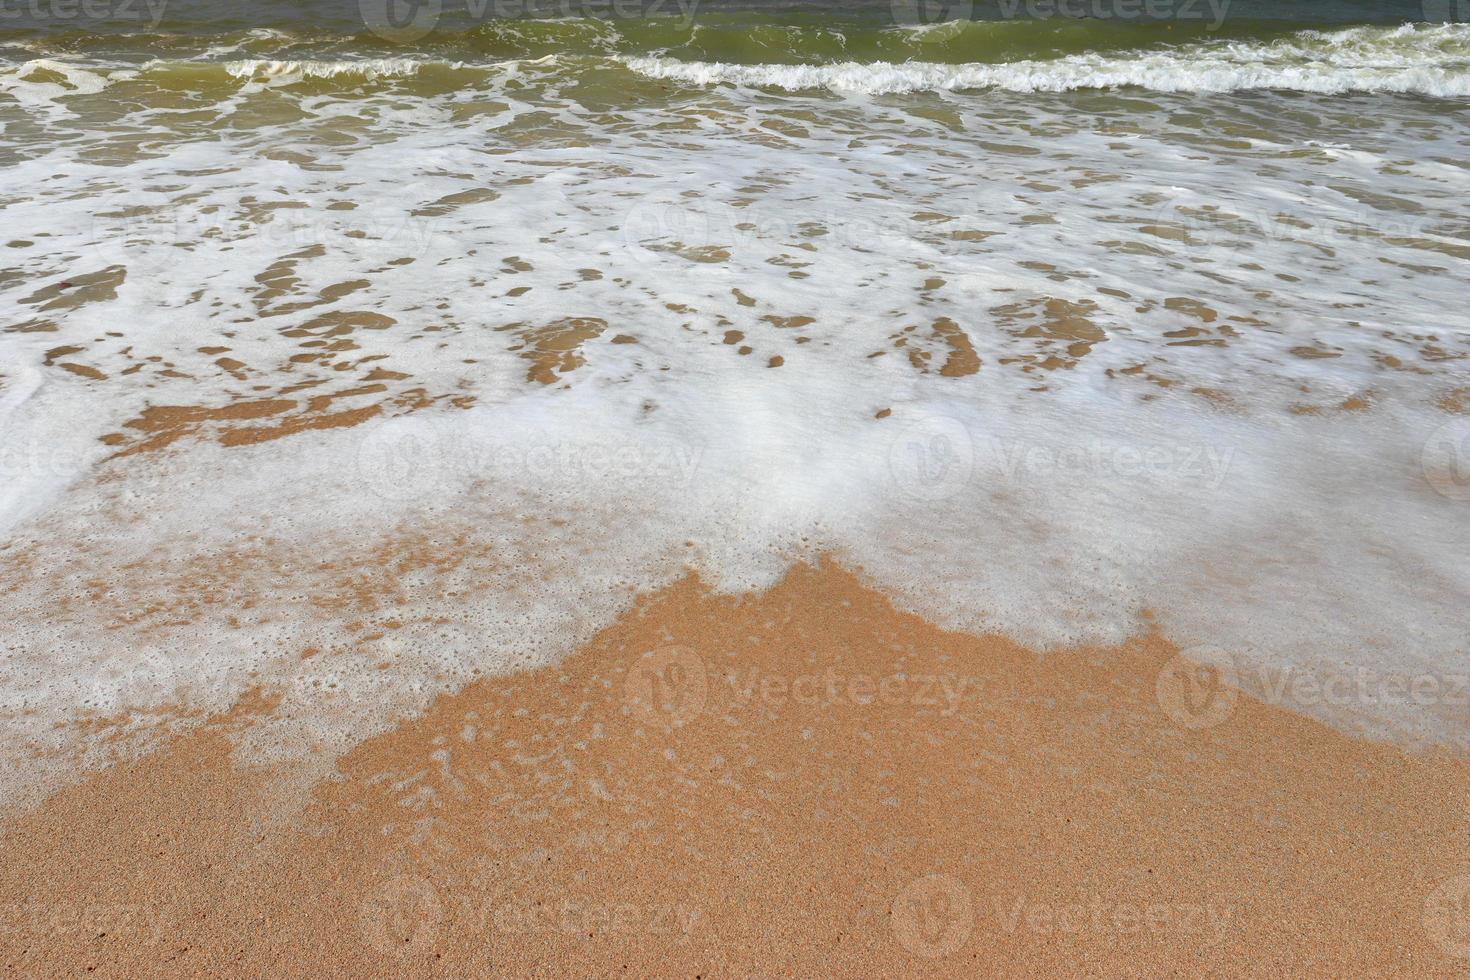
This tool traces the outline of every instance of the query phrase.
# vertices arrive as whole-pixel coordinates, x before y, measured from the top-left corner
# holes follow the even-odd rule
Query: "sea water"
[[[1302,709],[1356,730],[1434,742],[1466,741],[1470,571],[1470,31],[1452,5],[1242,4],[1032,10],[1036,4],[459,6],[116,4],[77,8],[34,2],[0,20],[0,707],[8,793],[22,792],[99,732],[146,734],[227,707],[250,689],[282,698],[246,747],[269,759],[346,746],[477,677],[556,661],[650,591],[693,571],[722,591],[768,587],[794,562],[831,554],[908,607],[950,628],[1006,634],[1040,648],[1117,643],[1151,628],[1261,689],[1264,677],[1357,678],[1347,696],[1298,698]]]

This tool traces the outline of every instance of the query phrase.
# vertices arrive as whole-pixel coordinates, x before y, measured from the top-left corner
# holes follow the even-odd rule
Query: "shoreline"
[[[0,972],[22,976],[1191,976],[1470,977],[1470,313],[1463,302],[1470,23],[1445,9],[1240,0],[1217,32],[1182,0],[1149,24],[905,3],[713,5],[671,20],[646,5],[597,10],[370,11],[371,4],[144,3],[147,26],[113,6],[40,1],[4,34],[0,116],[8,184],[0,396]]]
[[[691,579],[647,597],[575,656],[551,666],[476,682],[339,759],[336,777],[301,792],[284,770],[239,765],[229,739],[273,707],[260,692],[151,754],[95,773],[0,827],[10,857],[0,875],[3,962],[20,971],[274,971],[313,976],[351,968],[421,975],[495,971],[539,975],[578,971],[733,975],[784,970],[939,975],[965,970],[1442,974],[1465,968],[1470,941],[1470,762],[1447,751],[1417,752],[1361,739],[1243,693],[1222,696],[1157,634],[1108,650],[1082,649],[1038,655],[1003,639],[942,632],[830,564],[798,567],[766,594],[719,597]]]

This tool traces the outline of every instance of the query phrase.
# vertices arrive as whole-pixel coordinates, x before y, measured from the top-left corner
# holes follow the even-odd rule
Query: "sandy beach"
[[[1470,0],[998,0],[0,0],[0,863],[0,977],[1470,977],[1470,248]]]
[[[895,609],[844,569],[799,567],[768,594],[718,597],[693,579],[653,596],[561,665],[479,682],[341,758],[336,777],[305,788],[282,772],[238,764],[231,739],[273,710],[263,691],[157,751],[90,776],[4,824],[0,959],[9,974],[190,975],[676,975],[699,976],[996,974],[1454,976],[1470,965],[1470,764],[1444,751],[1415,752],[1351,737],[1290,711],[1199,681],[1156,634],[1115,649],[1078,649],[1041,656],[999,638],[946,633]]]

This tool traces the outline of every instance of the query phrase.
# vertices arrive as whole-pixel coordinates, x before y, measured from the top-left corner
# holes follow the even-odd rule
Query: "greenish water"
[[[1154,48],[1202,40],[1271,40],[1303,29],[1452,21],[1464,0],[1267,3],[1254,0],[906,0],[837,3],[747,3],[698,0],[608,0],[598,3],[497,0],[454,4],[425,0],[317,0],[297,3],[169,2],[154,0],[11,0],[0,6],[0,52],[16,54],[39,44],[49,51],[124,57],[197,57],[224,46],[277,57],[378,56],[390,53],[458,59],[656,53],[687,59],[747,63],[897,60],[916,57],[939,63],[1002,62],[1088,52]]]
[[[1123,1],[1087,17],[1007,15],[999,4],[608,6],[507,17],[425,3],[392,15],[353,4],[169,3],[156,23],[118,2],[110,19],[0,17],[0,546],[17,558],[0,604],[13,643],[0,659],[0,732],[14,745],[42,744],[81,717],[187,705],[223,711],[247,690],[287,691],[279,718],[310,719],[308,744],[344,744],[470,678],[551,657],[612,620],[626,598],[696,570],[732,592],[773,582],[792,555],[838,553],[933,621],[1047,645],[1120,642],[1140,629],[1142,608],[1182,646],[1206,642],[1273,669],[1345,664],[1399,677],[1463,668],[1470,546],[1470,323],[1463,300],[1470,277],[1470,28],[1393,3],[1177,5],[1145,22]],[[391,630],[359,609],[322,609],[313,568],[347,570],[408,528],[424,553],[481,558],[395,569]],[[1463,739],[1464,716],[1395,703],[1354,706],[1384,728]],[[333,645],[367,628],[394,645],[358,661]],[[192,613],[149,592],[174,581]],[[227,580],[195,574],[232,554]],[[476,638],[461,644],[439,627],[458,622]]]

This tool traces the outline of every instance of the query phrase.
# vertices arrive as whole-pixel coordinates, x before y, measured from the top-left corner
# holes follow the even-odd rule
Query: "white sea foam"
[[[76,64],[50,58],[31,59],[16,66],[0,69],[0,92],[16,100],[20,105],[33,109],[52,109],[61,97],[97,94],[105,89],[114,73],[110,70]]]
[[[1063,100],[995,93],[928,106],[727,88],[652,106],[578,104],[552,69],[435,96],[231,92],[232,125],[201,127],[202,107],[145,109],[79,140],[75,123],[0,104],[16,152],[3,165],[7,254],[0,398],[5,487],[0,716],[6,747],[73,744],[77,717],[227,705],[254,686],[285,693],[275,720],[251,733],[253,751],[282,757],[347,745],[474,677],[562,657],[647,590],[694,569],[725,590],[768,585],[795,559],[833,550],[913,608],[951,627],[1003,631],[1035,645],[1117,641],[1146,628],[1143,608],[1179,643],[1220,646],[1250,665],[1442,678],[1465,666],[1470,426],[1441,406],[1467,383],[1463,133],[1438,101],[1386,99],[1400,125],[1327,98],[1198,101],[1158,95],[1096,119]],[[150,435],[135,423],[150,406],[204,406],[331,394],[337,409],[381,403],[378,419],[250,445],[220,445],[221,423],[202,423],[166,449],[107,459]],[[1463,707],[1372,698],[1307,707],[1336,722],[1449,742],[1466,738]],[[570,353],[549,342],[554,384],[532,380],[536,328],[596,316],[608,329]],[[982,363],[971,376],[940,375],[950,351],[935,323],[960,325]],[[40,760],[12,751],[6,791],[33,784]],[[377,579],[389,585],[344,609],[329,600]]]
[[[1253,89],[1274,89],[1333,94],[1351,92],[1388,92],[1450,97],[1470,96],[1470,25],[1450,24],[1429,27],[1357,28],[1328,33],[1309,31],[1278,42],[1198,42],[1158,51],[1074,54],[1055,59],[996,63],[943,64],[918,61],[817,64],[734,64],[687,61],[666,57],[630,57],[625,62],[634,70],[651,77],[700,85],[731,84],[792,90],[823,89],[846,93],[879,94],[996,88],[1020,92],[1046,92],[1131,86],[1164,92],[1224,92]]]
[[[425,66],[425,61],[403,58],[382,58],[350,60],[269,60],[257,59],[226,61],[221,64],[227,73],[236,78],[251,78],[263,76],[270,78],[333,78],[345,76],[359,76],[367,78],[387,78],[410,77],[418,74]],[[440,63],[452,67],[461,67],[457,64]]]
[[[211,67],[241,81],[259,80],[274,84],[287,84],[304,79],[360,78],[369,80],[412,78],[431,66],[453,70],[465,67],[461,62],[429,61],[408,58],[271,60],[267,59],[201,60],[193,63],[156,59],[137,65],[117,63],[84,63],[48,57],[0,67],[0,91],[31,108],[60,107],[71,97],[95,95],[120,82],[148,78],[151,73],[169,72],[184,66]],[[517,62],[503,62],[491,67],[497,70],[513,70]]]
[[[630,68],[646,76],[700,85],[732,84],[793,90],[824,89],[842,93],[881,94],[997,88],[1019,92],[1052,92],[1132,86],[1163,92],[1226,92],[1254,89],[1273,89],[1332,94],[1355,92],[1411,93],[1443,97],[1470,96],[1470,72],[1463,68],[1302,65],[1265,66],[1189,56],[1149,54],[1120,58],[1076,56],[1054,61],[1017,62],[1008,64],[848,63],[813,65],[742,65],[682,61],[666,58],[640,57],[626,59]]]

